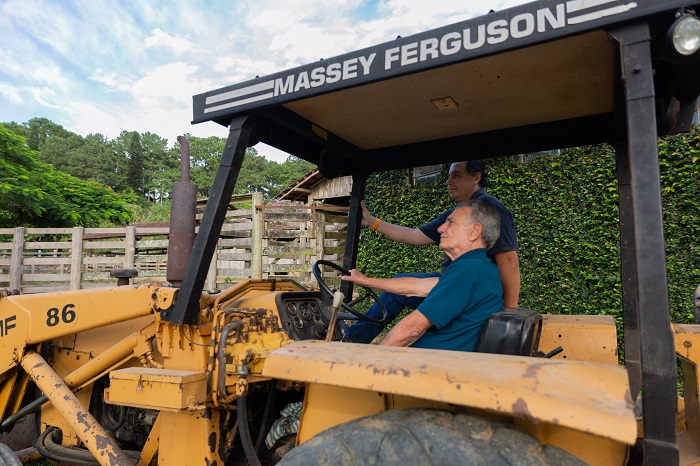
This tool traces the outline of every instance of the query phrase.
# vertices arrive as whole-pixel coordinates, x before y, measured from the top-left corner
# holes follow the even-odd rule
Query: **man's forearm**
[[[361,282],[355,282],[358,284],[378,291],[382,291],[404,296],[425,297],[439,281],[439,277],[428,277],[424,278],[410,277],[384,278],[377,278],[367,277]]]
[[[504,308],[518,307],[519,294],[521,283],[518,255],[516,251],[504,251],[495,254],[494,256],[499,272],[503,288]]]
[[[382,340],[379,344],[387,346],[399,346],[406,347],[411,345],[421,337],[433,324],[417,309],[397,323]]]
[[[411,228],[386,222],[380,221],[376,230],[378,232],[394,241],[409,245],[425,245],[432,244],[433,241],[417,228]]]

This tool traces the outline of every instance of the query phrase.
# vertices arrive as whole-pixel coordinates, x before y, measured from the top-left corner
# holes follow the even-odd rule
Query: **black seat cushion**
[[[508,308],[494,314],[487,320],[482,328],[475,352],[528,356],[535,356],[537,352],[542,328],[542,316],[534,311],[522,308]]]

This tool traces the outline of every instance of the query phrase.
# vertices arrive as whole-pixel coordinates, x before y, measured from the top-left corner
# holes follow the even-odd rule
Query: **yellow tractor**
[[[4,431],[33,411],[37,428],[36,450],[48,460],[69,464],[137,465],[324,464],[693,464],[700,461],[700,409],[698,397],[699,326],[670,324],[660,191],[657,136],[690,130],[700,91],[700,4],[678,0],[542,0],[193,96],[194,122],[215,121],[231,129],[198,234],[188,250],[182,275],[167,285],[155,284],[30,295],[5,292],[0,299],[0,409]],[[356,266],[362,200],[368,175],[374,172],[606,142],[615,145],[619,189],[625,361],[619,366],[615,322],[607,316],[554,316],[508,308],[498,315],[510,325],[486,324],[476,353],[340,343],[337,319],[366,318],[355,309],[354,291],[347,281],[334,291],[325,282],[324,262],[312,265],[321,290],[308,290],[291,280],[245,280],[223,291],[204,291],[204,282],[246,148],[260,141],[317,164],[325,177],[353,176],[344,270]],[[683,367],[684,398],[677,398],[676,357]],[[18,464],[13,454],[0,447],[0,462]],[[171,237],[171,248],[183,241]],[[360,298],[376,299],[369,291]]]

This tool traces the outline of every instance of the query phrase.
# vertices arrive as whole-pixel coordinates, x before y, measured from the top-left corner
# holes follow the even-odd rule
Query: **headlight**
[[[683,56],[690,56],[700,50],[700,19],[690,14],[685,14],[673,23],[669,30],[667,38],[672,49],[677,53]]]

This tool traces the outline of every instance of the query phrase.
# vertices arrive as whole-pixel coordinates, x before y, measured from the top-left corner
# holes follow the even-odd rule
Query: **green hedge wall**
[[[621,292],[619,250],[619,220],[617,183],[614,170],[614,150],[606,145],[563,150],[559,156],[538,155],[526,162],[517,162],[509,157],[488,160],[490,187],[489,192],[497,197],[514,213],[518,234],[522,284],[520,305],[543,313],[613,315],[621,325]],[[670,137],[660,142],[660,161],[671,314],[672,322],[688,323],[693,321],[692,293],[700,281],[700,193],[697,176],[700,171],[700,132],[696,126],[690,134]],[[445,186],[448,167],[444,167],[440,180],[413,186],[407,185],[405,170],[373,174],[368,181],[365,200],[371,212],[384,221],[414,227],[420,226],[453,205]],[[398,272],[439,271],[442,254],[436,246],[411,247],[395,243],[367,229],[362,230],[357,267],[373,276],[389,277]]]

